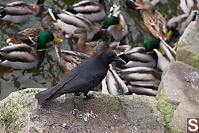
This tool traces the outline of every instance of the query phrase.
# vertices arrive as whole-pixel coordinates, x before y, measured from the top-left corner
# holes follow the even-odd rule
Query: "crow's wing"
[[[66,84],[65,84],[63,88],[62,88],[56,93],[60,93],[62,94],[66,93],[81,92],[86,92],[90,90],[90,89],[95,87],[102,81],[105,76],[105,74],[103,73],[99,73],[97,74],[89,74],[85,77],[86,76],[81,76],[81,75],[76,77],[72,80]]]

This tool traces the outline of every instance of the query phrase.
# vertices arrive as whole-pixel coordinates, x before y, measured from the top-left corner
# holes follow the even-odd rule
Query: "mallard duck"
[[[158,67],[161,71],[164,71],[167,66],[171,63],[175,61],[176,52],[175,51],[177,46],[175,44],[174,48],[172,48],[163,40],[161,40],[159,44],[159,48],[158,49],[154,48],[153,51],[155,52],[148,51],[150,52],[147,52],[145,47],[136,47],[132,48],[129,50],[120,54],[119,56],[127,62],[124,66],[127,67],[147,67],[154,68]],[[155,44],[150,44],[153,45]]]
[[[198,10],[199,8],[199,0],[180,0],[180,6],[181,10],[185,13],[189,13],[188,14],[192,11],[190,10]]]
[[[23,44],[33,45],[37,44],[39,35],[40,35],[40,33],[44,32],[44,30],[41,26],[40,28],[28,28],[22,31],[18,32],[11,37],[13,38],[8,38],[6,42],[10,45]]]
[[[144,22],[144,23],[149,30],[152,34],[155,37],[159,39],[161,39],[166,40],[167,38],[167,27],[166,25],[167,23],[165,19],[160,12],[158,12],[150,2],[144,2],[140,4],[137,4],[136,2],[137,9],[143,9],[142,15]]]
[[[99,28],[93,25],[90,21],[83,17],[75,15],[67,11],[62,10],[61,9],[59,14],[57,14],[52,12],[52,9],[49,8],[48,10],[53,20],[53,24],[57,27],[66,31],[64,32],[70,36],[74,33],[75,30],[80,28],[86,30],[87,36],[86,41],[90,41],[96,37],[94,36],[97,36],[102,33],[102,30]]]
[[[40,27],[28,28],[21,31],[13,34],[11,38],[8,38],[6,42],[10,45],[23,44],[27,44],[32,46],[37,47],[38,38],[40,34],[41,33],[45,31],[51,31],[51,29],[49,25],[49,22],[52,20],[49,20],[49,17],[44,17],[42,20],[42,27]],[[56,34],[53,35],[56,36]]]
[[[45,0],[38,0],[36,4],[28,4],[22,1],[18,1],[7,4],[4,4],[0,3],[0,19],[14,23],[21,23],[27,21],[28,21],[41,13],[43,8],[43,4]]]
[[[122,54],[119,56],[127,62],[124,66],[127,67],[150,67],[155,68],[157,64],[156,58],[157,58],[155,54],[150,52],[148,53],[146,52],[146,48],[144,47],[137,47],[133,48],[127,51],[122,53]]]
[[[120,10],[120,6],[118,6],[114,4],[111,8],[110,11],[110,13],[107,19],[106,19],[102,28],[105,29],[107,29],[109,34],[112,36],[115,41],[120,41],[127,35],[128,31],[128,27]]]
[[[74,68],[79,64],[83,62],[83,61],[89,57],[88,55],[80,52],[68,50],[66,50],[60,49],[56,44],[55,48],[59,63],[60,64],[68,71],[72,70]]]
[[[110,67],[105,78],[103,79],[102,84],[102,93],[106,94],[117,95],[121,95],[128,92],[128,89],[125,83],[124,82],[119,76],[113,68],[111,64]]]
[[[150,95],[155,96],[157,93],[158,88],[161,78],[161,76],[157,70],[153,68],[147,67],[131,67],[126,69],[120,70],[120,74],[119,75],[127,84],[127,86],[130,92],[137,93],[135,94]]]
[[[96,2],[89,0],[84,0],[82,1],[81,1],[77,3],[66,9],[66,11],[70,12],[78,16],[81,16],[89,20],[90,21],[98,21],[104,19],[106,14],[105,15],[105,10],[103,6],[104,6],[104,0],[99,0],[99,4],[98,2]]]
[[[0,65],[7,67],[10,67],[16,69],[28,69],[32,68],[36,66],[43,60],[44,56],[46,43],[50,42],[51,41],[57,41],[52,33],[48,32],[42,32],[38,38],[37,47],[38,48],[33,47],[23,43],[24,44],[13,45],[4,47],[0,49]],[[60,41],[62,40],[57,39]]]
[[[197,10],[192,10],[190,14],[188,14],[188,13],[177,16],[172,18],[168,21],[167,25],[169,28],[170,29],[168,33],[168,38],[170,38],[172,36],[173,32],[177,31],[181,36],[184,32],[184,31],[189,24],[190,22],[194,20],[198,12]]]
[[[164,40],[161,40],[160,43],[160,48],[164,51],[164,55],[161,53],[156,49],[154,49],[155,52],[158,58],[157,61],[157,67],[162,71],[164,71],[169,65],[171,63],[176,61],[176,54],[175,50],[170,47]]]

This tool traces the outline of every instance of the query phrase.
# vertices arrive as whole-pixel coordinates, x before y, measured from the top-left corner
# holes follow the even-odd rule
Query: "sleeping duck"
[[[161,79],[161,75],[160,74],[156,69],[148,67],[131,67],[126,69],[120,70],[120,72],[119,76],[125,81],[130,92],[133,93],[144,95],[156,96],[159,84]]]
[[[87,19],[92,22],[95,21],[99,21],[104,19],[106,14],[105,13],[105,7],[104,7],[105,5],[104,0],[99,0],[99,2],[95,2],[90,0],[85,0],[81,1],[72,5],[72,6],[66,9],[66,11],[70,12],[78,16],[81,16]]]
[[[43,32],[39,35],[36,48],[24,43],[24,42],[20,44],[16,45],[12,45],[4,47],[0,49],[0,65],[7,67],[10,67],[16,69],[28,69],[32,68],[36,66],[41,62],[43,61],[45,53],[45,48],[47,43],[51,41],[57,41],[58,39],[59,43],[61,40],[56,38],[56,40],[53,34],[49,32]]]
[[[38,0],[36,4],[28,4],[22,1],[18,1],[7,4],[4,4],[0,3],[0,19],[3,20],[8,21],[14,23],[21,23],[26,21],[30,21],[33,18],[41,13],[43,8],[43,4],[45,0]]]

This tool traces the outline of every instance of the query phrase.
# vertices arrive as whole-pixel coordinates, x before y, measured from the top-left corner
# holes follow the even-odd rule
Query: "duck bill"
[[[116,24],[123,29],[124,29],[124,26],[123,25],[119,23],[120,24]]]
[[[178,45],[178,43],[176,43],[173,48],[173,50],[175,50],[176,52]]]
[[[56,42],[60,42],[58,43],[63,42],[63,40],[59,38],[56,37],[55,36],[53,41]]]
[[[112,60],[121,64],[126,64],[126,62],[122,59],[119,57],[117,56]]]
[[[136,7],[137,5],[136,9],[143,9],[143,4],[141,4],[135,3]]]
[[[167,39],[170,40],[173,34],[172,30],[169,30],[168,34],[167,35]]]

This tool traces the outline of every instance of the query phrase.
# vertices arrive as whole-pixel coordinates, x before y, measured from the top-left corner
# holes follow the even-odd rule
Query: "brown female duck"
[[[159,11],[155,10],[154,6],[149,2],[144,2],[140,4],[137,4],[136,2],[137,9],[143,9],[142,16],[144,20],[144,23],[154,37],[159,38],[165,40],[167,39],[167,29],[166,25],[167,23],[165,19]]]

